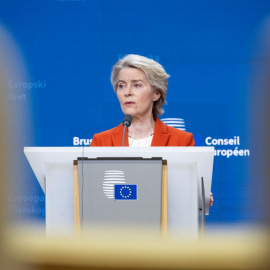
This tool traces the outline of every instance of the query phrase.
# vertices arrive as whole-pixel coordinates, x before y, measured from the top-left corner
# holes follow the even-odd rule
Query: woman
[[[125,133],[125,146],[136,147],[159,146],[195,146],[195,142],[192,134],[166,125],[159,120],[158,116],[165,112],[162,108],[165,102],[168,84],[167,80],[169,76],[161,65],[155,61],[142,56],[130,54],[121,59],[114,65],[111,76],[111,82],[116,93],[122,110],[125,115],[128,114],[132,116],[132,122]],[[121,123],[120,125],[112,129],[94,135],[91,146],[122,146],[122,139],[124,127]],[[211,192],[210,205],[213,206],[213,196]]]
[[[162,108],[165,102],[168,84],[167,80],[169,76],[161,65],[155,61],[139,55],[127,55],[116,63],[113,68],[111,76],[111,82],[118,98],[122,110],[125,115],[128,114],[132,116],[132,122],[130,127],[126,130],[125,137],[125,146],[137,147],[156,146],[194,146],[195,142],[192,134],[166,125],[159,120],[158,116],[165,112]],[[121,124],[117,127],[94,135],[91,146],[122,146],[123,125]]]

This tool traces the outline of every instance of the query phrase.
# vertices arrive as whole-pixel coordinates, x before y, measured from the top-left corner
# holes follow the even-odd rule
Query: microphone
[[[126,114],[122,123],[124,127],[122,141],[122,146],[124,146],[125,136],[125,132],[126,128],[130,126],[132,121],[132,116],[128,114],[127,115]]]
[[[132,116],[128,114],[127,115],[126,114],[122,123],[125,128],[125,126],[128,127],[131,125],[132,120]]]

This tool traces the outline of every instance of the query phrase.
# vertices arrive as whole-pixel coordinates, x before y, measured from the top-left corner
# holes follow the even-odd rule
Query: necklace
[[[150,136],[144,137],[147,138],[153,136],[154,133],[151,133]],[[132,138],[128,133],[128,137],[132,139]],[[142,139],[144,139],[143,137]]]

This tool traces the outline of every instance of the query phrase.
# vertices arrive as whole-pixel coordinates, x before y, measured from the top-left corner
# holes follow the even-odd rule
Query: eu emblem
[[[114,187],[115,195],[114,193],[115,200],[137,200],[137,185],[132,185],[124,184],[126,185],[121,184],[123,185],[115,185]]]

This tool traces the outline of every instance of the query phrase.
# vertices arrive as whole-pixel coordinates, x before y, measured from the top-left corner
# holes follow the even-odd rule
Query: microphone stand
[[[124,127],[122,141],[122,147],[124,147],[125,135],[126,128],[130,126],[132,121],[132,116],[127,114],[127,116],[126,114],[122,123]]]
[[[124,125],[123,135],[122,142],[122,147],[124,147],[125,137],[125,131],[127,127],[127,125]]]

